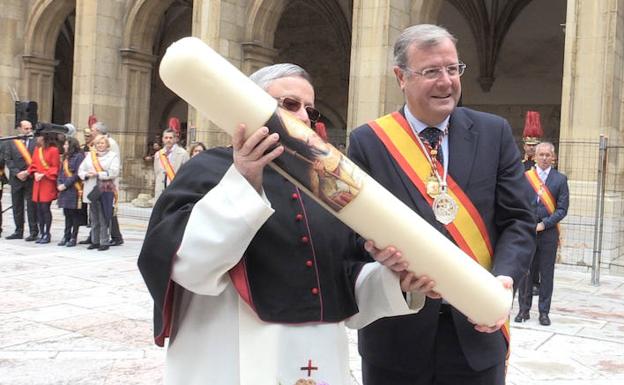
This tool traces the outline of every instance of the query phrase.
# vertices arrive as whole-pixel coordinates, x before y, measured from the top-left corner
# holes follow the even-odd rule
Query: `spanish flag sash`
[[[49,168],[49,166],[45,159],[43,149],[44,148],[40,146],[38,147],[37,148],[37,153],[42,166],[46,170],[50,169]]]
[[[22,141],[18,139],[14,139],[13,141],[17,149],[22,157],[25,161],[28,166],[30,166],[32,162],[32,158],[26,146]]]
[[[97,151],[92,146],[90,150],[90,155],[93,166],[95,170],[99,173],[99,172],[103,172],[104,170],[97,156]],[[114,214],[112,215],[116,215],[118,199],[118,192],[116,188],[115,188],[113,192],[114,192]]]
[[[368,123],[371,127],[393,158],[417,188],[426,201],[431,205],[434,200],[426,193],[426,183],[431,171],[431,165],[406,119],[397,111]],[[492,266],[493,250],[485,224],[482,218],[468,197],[450,175],[447,175],[448,192],[458,204],[459,210],[454,221],[445,226],[459,248],[490,272]],[[501,329],[509,344],[509,325],[507,322]],[[439,175],[444,173],[443,167],[438,162],[437,166]]]
[[[541,179],[538,174],[535,167],[530,170],[525,172],[525,175],[529,183],[536,193],[539,199],[544,205],[549,215],[552,215],[556,209],[556,200],[546,185]],[[560,232],[559,224],[557,224],[557,231]]]
[[[169,183],[173,180],[176,174],[166,154],[165,153],[165,149],[163,149],[159,151],[159,157],[160,163],[163,168],[164,169]]]
[[[93,148],[92,147],[90,151],[90,155],[92,162],[93,166],[95,170],[95,171],[99,173],[104,171],[104,170],[99,161],[97,155],[97,151]]]
[[[83,182],[78,178],[76,182],[74,184],[74,188],[76,189],[77,193],[77,207],[79,210],[82,206],[83,186]],[[70,169],[68,159],[63,160],[63,168],[65,176],[70,177],[74,175]]]

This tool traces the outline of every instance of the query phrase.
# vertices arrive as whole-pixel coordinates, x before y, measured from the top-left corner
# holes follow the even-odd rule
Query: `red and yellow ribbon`
[[[83,187],[83,183],[79,178],[74,184],[74,186],[77,192],[77,207],[79,210],[82,206]],[[69,163],[67,158],[63,162],[63,169],[66,177],[71,177],[74,175],[71,171],[69,167]]]
[[[544,205],[549,215],[552,215],[556,209],[556,200],[546,185],[541,179],[538,174],[536,168],[532,168],[531,170],[525,172],[525,175],[529,183],[536,193],[538,195],[539,199]],[[557,231],[560,232],[559,224],[556,224]]]
[[[14,139],[13,141],[18,151],[28,166],[30,166],[32,162],[32,158],[26,146],[22,141],[18,139]]]
[[[160,163],[163,168],[165,171],[168,181],[171,182],[174,178],[176,174],[166,154],[165,153],[165,149],[163,149],[159,151],[159,157]]]
[[[46,161],[44,155],[43,147],[37,147],[37,153],[41,163],[44,169],[47,170],[49,169],[49,165]]]

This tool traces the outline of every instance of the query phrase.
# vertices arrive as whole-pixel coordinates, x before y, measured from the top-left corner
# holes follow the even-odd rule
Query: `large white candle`
[[[450,303],[478,324],[491,325],[508,314],[512,300],[511,290],[504,289],[500,282],[429,224],[346,158],[342,157],[340,161],[343,174],[348,168],[353,194],[352,199],[345,205],[334,205],[328,200],[320,199],[318,192],[313,192],[309,184],[301,182],[285,171],[287,165],[275,166],[278,171],[298,185],[347,225],[367,239],[372,239],[379,248],[392,245],[402,251],[409,263],[409,269],[418,275],[427,274],[437,283],[436,290]],[[197,38],[188,37],[174,43],[169,47],[160,64],[160,75],[165,85],[231,135],[238,123],[246,123],[249,134],[266,124],[270,127],[275,123],[276,101],[226,60]],[[308,138],[313,135],[308,127],[295,127],[296,132],[310,131]],[[288,124],[297,125],[287,114],[281,114]],[[332,146],[328,145],[333,153],[338,153]]]

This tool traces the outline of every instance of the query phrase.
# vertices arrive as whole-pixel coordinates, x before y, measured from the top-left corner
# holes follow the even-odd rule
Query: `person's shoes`
[[[87,248],[88,250],[97,249],[101,246],[99,244],[95,244],[91,243]]]
[[[66,238],[62,238],[60,242],[57,243],[57,246],[64,246],[68,243],[68,239]]]
[[[515,322],[520,323],[524,322],[530,319],[530,316],[528,312],[522,312],[522,311],[518,313],[518,314],[514,319]]]
[[[35,243],[44,244],[50,243],[51,239],[51,238],[50,234],[44,234],[46,235],[42,235],[41,238]]]
[[[91,239],[90,237],[82,241],[79,241],[78,244],[91,244],[92,242],[91,243]]]
[[[75,247],[77,243],[75,238],[71,238],[70,240],[66,242],[65,246],[68,247]]]
[[[98,251],[103,251],[108,250],[110,246],[105,244],[98,246]]]
[[[23,238],[23,234],[22,233],[14,232],[14,233],[6,237],[5,239],[11,240],[16,239],[21,239]]]
[[[118,246],[123,244],[124,243],[123,239],[114,239],[116,240],[111,240],[111,243],[110,241],[109,246]]]
[[[539,321],[540,325],[544,326],[548,326],[551,325],[551,321],[547,313],[540,313],[539,317]]]
[[[26,236],[25,241],[30,242],[38,240],[38,234],[34,233],[32,233],[27,237]]]

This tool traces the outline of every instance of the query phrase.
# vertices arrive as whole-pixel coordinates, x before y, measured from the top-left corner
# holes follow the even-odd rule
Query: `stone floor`
[[[164,370],[164,351],[151,343],[151,301],[136,267],[136,260],[144,234],[149,210],[138,210],[120,219],[126,243],[104,252],[86,250],[84,246],[72,248],[56,247],[61,229],[62,213],[54,210],[53,243],[44,246],[17,240],[0,239],[0,323],[4,325],[4,332],[0,336],[0,383],[8,385],[80,385],[140,385],[161,384]],[[590,274],[558,267],[551,315],[553,326],[541,327],[534,312],[528,322],[521,324],[512,323],[512,350],[508,379],[509,385],[582,385],[612,385],[624,383],[624,277],[602,275],[600,286],[590,286]],[[350,332],[354,384],[360,384],[360,366],[356,348],[356,333]],[[4,237],[12,231],[12,218],[8,211],[4,216]],[[83,228],[82,240],[87,233]],[[10,201],[5,194],[4,202]]]

